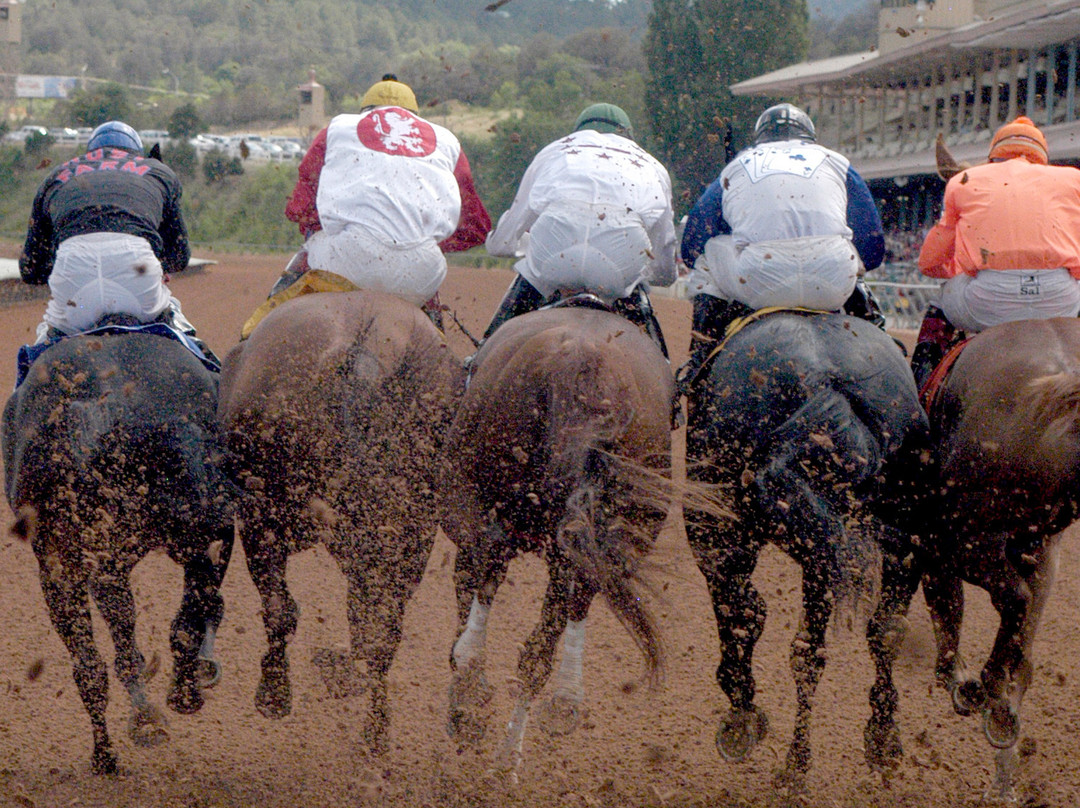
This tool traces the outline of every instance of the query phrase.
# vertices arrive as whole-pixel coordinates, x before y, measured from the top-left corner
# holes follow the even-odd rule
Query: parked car
[[[33,134],[44,136],[49,134],[47,127],[36,125],[25,125],[6,134],[3,140],[13,143],[25,143],[28,138]]]
[[[160,130],[148,129],[146,130],[140,130],[138,134],[143,142],[145,148],[149,148],[153,143],[158,142],[164,144],[170,139],[169,133],[165,130]]]

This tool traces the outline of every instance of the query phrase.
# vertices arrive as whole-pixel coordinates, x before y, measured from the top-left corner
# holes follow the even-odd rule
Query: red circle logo
[[[415,157],[423,157],[429,155],[436,149],[436,135],[432,126],[405,109],[396,107],[378,108],[362,118],[357,125],[357,134],[362,144],[370,149],[393,155]]]

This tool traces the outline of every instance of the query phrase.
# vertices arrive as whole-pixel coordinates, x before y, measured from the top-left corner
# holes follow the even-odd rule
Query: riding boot
[[[477,351],[465,358],[464,363],[465,367],[469,369],[476,354],[487,340],[502,324],[515,317],[536,309],[544,302],[544,295],[520,275],[516,275],[483,335],[476,346]]]
[[[421,307],[423,311],[439,331],[444,331],[444,325],[443,308],[437,291],[436,294]]]
[[[957,330],[948,320],[942,310],[932,303],[924,316],[910,363],[917,387],[922,388],[933,370],[942,359],[949,348],[957,339]]]
[[[272,288],[268,297],[272,297],[289,287],[294,283],[305,273],[310,269],[307,259],[307,250],[303,247],[295,253],[278,279]]]
[[[710,354],[723,338],[727,328],[734,320],[748,312],[747,308],[742,304],[705,294],[698,294],[693,297],[692,329],[689,360],[677,371],[676,377],[680,394],[688,395],[691,387],[703,368]]]
[[[859,278],[856,282],[854,290],[843,306],[843,310],[846,314],[866,320],[883,330],[886,330],[886,319],[869,287],[863,279]]]
[[[646,284],[640,282],[627,297],[616,300],[614,307],[617,312],[642,328],[646,333],[659,347],[665,359],[670,359],[666,343],[659,323],[656,317],[649,298]]]

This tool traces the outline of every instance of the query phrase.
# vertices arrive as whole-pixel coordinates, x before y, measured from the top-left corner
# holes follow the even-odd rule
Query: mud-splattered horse
[[[389,723],[386,676],[401,638],[403,612],[423,573],[440,518],[437,488],[443,441],[465,378],[461,365],[421,309],[391,295],[358,291],[318,293],[295,298],[271,311],[224,361],[220,411],[246,492],[240,503],[240,533],[250,572],[261,597],[268,645],[255,698],[258,710],[268,717],[281,718],[292,709],[286,643],[296,628],[299,610],[287,589],[285,575],[288,556],[320,543],[328,549],[348,581],[347,609],[352,651],[345,660],[324,653],[320,658],[333,695],[342,696],[368,685],[372,704],[362,734],[370,750],[384,751]]]
[[[454,647],[449,729],[461,740],[475,742],[485,731],[489,690],[484,678],[483,657],[488,610],[513,558],[524,551],[540,552],[548,564],[549,580],[539,623],[525,644],[517,667],[522,689],[497,763],[516,777],[530,706],[549,678],[557,640],[564,635],[564,652],[552,699],[546,706],[547,727],[553,732],[570,732],[580,718],[582,657],[587,612],[594,596],[601,593],[639,645],[652,671],[659,662],[659,646],[649,614],[636,595],[638,564],[655,539],[668,510],[672,373],[657,347],[632,324],[610,312],[577,308],[553,308],[520,316],[502,326],[477,354],[472,379],[448,439],[445,532],[458,548],[455,576],[461,628]]]
[[[689,397],[687,449],[688,478],[717,486],[738,520],[686,511],[687,537],[710,590],[719,633],[721,659],[715,677],[732,705],[717,734],[718,751],[728,760],[743,760],[765,735],[768,721],[754,701],[753,650],[766,622],[766,605],[751,579],[761,548],[771,541],[802,567],[802,622],[792,645],[791,663],[797,689],[797,718],[782,781],[798,790],[812,761],[809,739],[812,699],[824,666],[825,633],[834,609],[874,590],[880,557],[881,595],[867,631],[878,674],[871,692],[872,715],[866,731],[866,756],[873,768],[891,766],[902,752],[893,718],[897,694],[890,673],[901,633],[896,630],[918,580],[911,568],[904,515],[915,502],[927,441],[927,426],[910,371],[892,338],[866,322],[842,315],[781,312],[765,316],[733,334],[700,376]]]
[[[1011,322],[978,333],[962,350],[930,407],[930,422],[940,476],[940,501],[929,515],[938,516],[929,541],[923,543],[924,593],[931,611],[938,642],[937,675],[951,693],[956,711],[962,715],[981,713],[985,735],[996,749],[996,776],[988,796],[1011,799],[1020,727],[1019,708],[1034,671],[1031,652],[1039,620],[1053,581],[1060,533],[1077,518],[1080,493],[1080,319]],[[958,652],[966,581],[985,589],[1001,619],[996,639],[981,672],[970,674]]]
[[[167,740],[163,719],[146,698],[144,658],[135,644],[136,609],[128,579],[134,565],[150,551],[162,547],[184,570],[183,600],[170,632],[175,670],[168,705],[185,714],[201,709],[199,650],[206,638],[208,652],[223,609],[219,589],[232,548],[234,487],[228,478],[222,436],[216,419],[217,377],[179,343],[160,336],[134,333],[75,336],[53,345],[37,359],[3,411],[3,451],[8,500],[17,517],[16,529],[29,540],[39,561],[41,588],[55,628],[74,659],[73,675],[94,731],[93,771],[111,774],[118,766],[106,727],[107,669],[94,644],[90,610],[91,595],[108,626],[116,649],[115,670],[129,693],[133,705],[132,736],[142,746]]]

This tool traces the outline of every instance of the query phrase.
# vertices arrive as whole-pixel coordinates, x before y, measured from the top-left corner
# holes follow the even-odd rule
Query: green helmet
[[[629,117],[621,107],[608,103],[597,103],[586,107],[578,116],[574,125],[574,131],[590,129],[600,132],[618,134],[633,140],[633,131]]]

